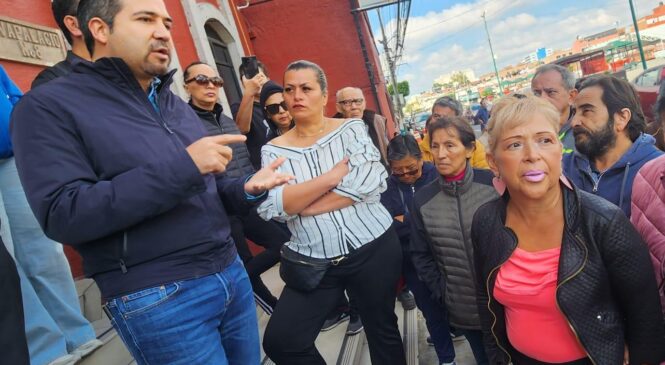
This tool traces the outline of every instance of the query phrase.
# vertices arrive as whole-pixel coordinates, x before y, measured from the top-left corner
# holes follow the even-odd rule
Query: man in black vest
[[[60,28],[71,48],[67,53],[66,59],[51,67],[46,68],[38,74],[36,78],[32,81],[31,90],[46,82],[68,74],[72,71],[73,64],[77,62],[90,60],[90,55],[87,49],[76,17],[79,0],[52,0],[52,11],[56,22]]]
[[[276,304],[277,300],[263,282],[260,275],[279,262],[280,248],[289,238],[287,231],[279,226],[277,222],[263,220],[256,214],[256,210],[251,210],[247,215],[229,215],[232,234],[239,254],[245,264],[245,268],[250,278],[256,301],[266,313],[271,314]],[[223,84],[223,80],[209,65],[197,61],[186,67],[184,73],[185,88],[191,97],[189,104],[202,121],[209,135],[232,134],[241,135],[240,131],[233,120],[223,113],[223,108],[218,102],[219,91]],[[247,147],[245,143],[229,144],[233,151],[233,158],[227,166],[225,174],[230,177],[244,176],[254,172]],[[267,249],[254,257],[250,251],[245,237]]]

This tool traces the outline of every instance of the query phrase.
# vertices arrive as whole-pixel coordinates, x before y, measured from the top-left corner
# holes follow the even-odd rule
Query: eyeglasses
[[[527,97],[526,95],[519,93],[516,93],[512,94],[513,97],[517,99],[523,99]]]
[[[194,81],[199,85],[206,86],[209,84],[207,83],[211,83],[216,87],[220,88],[223,86],[224,82],[222,78],[216,76],[212,77],[209,77],[205,75],[200,74],[185,81],[186,84],[190,83]]]
[[[400,173],[398,173],[394,171],[392,171],[392,175],[399,178],[399,177],[410,176],[414,176],[418,174],[419,173],[419,169],[418,168],[414,168],[414,169]]]
[[[348,107],[352,105],[353,104],[357,105],[361,105],[364,101],[364,99],[363,98],[359,98],[357,99],[350,99],[346,100],[338,101],[338,104]]]
[[[287,111],[287,105],[285,101],[282,101],[282,102],[275,104],[266,105],[265,108],[266,112],[271,115],[275,115],[279,113],[280,113],[280,107],[285,111]]]

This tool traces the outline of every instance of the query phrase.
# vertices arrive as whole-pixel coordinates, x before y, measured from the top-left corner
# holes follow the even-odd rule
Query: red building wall
[[[383,81],[383,77],[379,69],[380,64],[368,26],[361,15],[363,37],[368,50],[379,92],[378,103],[372,92],[372,87],[365,64],[349,1],[345,0],[275,0],[273,1],[257,1],[239,12],[246,21],[251,41],[257,57],[266,65],[272,79],[280,83],[283,81],[283,71],[290,62],[301,59],[309,60],[318,64],[325,70],[328,79],[330,95],[326,111],[329,116],[336,112],[334,93],[339,89],[346,86],[360,87],[364,92],[368,108],[379,111],[390,120],[389,125],[393,124]]]

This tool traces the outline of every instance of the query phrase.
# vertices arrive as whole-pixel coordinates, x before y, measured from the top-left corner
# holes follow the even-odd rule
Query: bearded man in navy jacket
[[[288,181],[292,177],[274,172],[283,159],[253,174],[236,179],[221,177],[233,153],[227,144],[243,142],[246,137],[226,135],[208,137],[197,116],[187,104],[169,90],[175,70],[170,72],[172,21],[162,0],[82,0],[78,9],[78,21],[94,63],[77,63],[70,75],[54,80],[28,93],[16,107],[12,119],[12,134],[19,173],[32,209],[47,235],[56,241],[70,244],[82,255],[85,274],[95,279],[106,302],[105,307],[117,331],[138,363],[201,364],[258,364],[260,355],[257,324],[251,287],[230,235],[227,211],[240,212],[252,208],[266,190]]]
[[[564,173],[575,185],[583,190],[600,196],[621,208],[630,218],[632,185],[636,174],[643,165],[662,154],[655,146],[655,139],[650,135],[643,133],[646,123],[637,92],[627,81],[611,76],[602,75],[590,77],[579,86],[579,93],[574,100],[575,114],[571,122],[574,133],[576,152],[564,155],[563,162]]]

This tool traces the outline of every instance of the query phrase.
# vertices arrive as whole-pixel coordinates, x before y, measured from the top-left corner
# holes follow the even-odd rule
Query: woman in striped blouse
[[[292,235],[291,240],[285,244],[288,249],[312,259],[329,259],[339,263],[329,268],[315,289],[308,291],[298,290],[287,283],[266,329],[263,345],[268,356],[278,364],[325,364],[314,343],[327,314],[333,310],[344,290],[357,300],[359,313],[363,321],[373,364],[405,364],[405,356],[394,312],[396,286],[401,270],[401,251],[397,236],[391,227],[392,218],[380,202],[380,195],[386,188],[387,172],[380,162],[380,154],[369,137],[362,119],[341,120],[324,117],[324,109],[328,98],[326,77],[319,65],[306,61],[296,61],[288,66],[284,76],[284,98],[291,113],[296,121],[296,127],[262,147],[262,163],[267,164],[281,156],[288,158],[280,167],[281,172],[293,174],[297,178],[287,185],[270,191],[267,198],[257,210],[263,218],[286,222]]]

